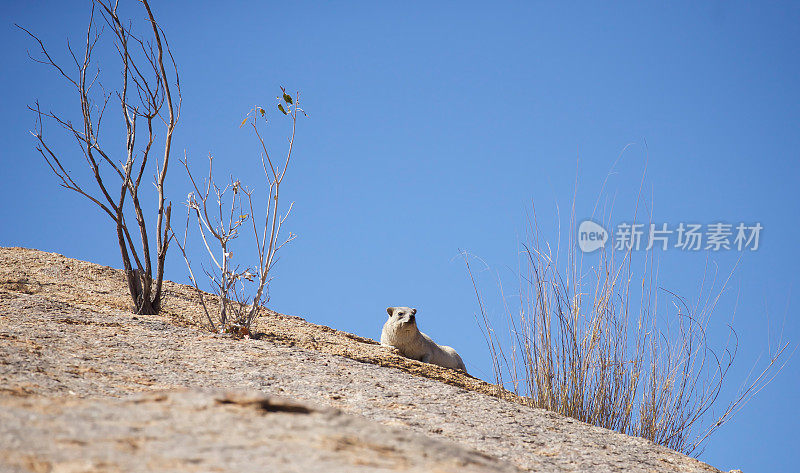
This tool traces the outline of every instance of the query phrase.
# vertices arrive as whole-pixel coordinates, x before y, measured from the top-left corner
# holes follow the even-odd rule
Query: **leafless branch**
[[[287,238],[281,238],[282,227],[292,208],[291,203],[283,214],[279,213],[281,184],[290,164],[296,130],[297,113],[304,113],[299,107],[299,93],[292,99],[282,88],[282,95],[279,99],[280,111],[291,119],[291,131],[287,156],[280,167],[275,166],[258,126],[266,126],[266,110],[256,106],[241,124],[250,123],[263,152],[262,161],[267,183],[263,217],[259,217],[253,191],[231,176],[230,181],[225,187],[218,186],[213,177],[213,158],[209,156],[208,173],[202,185],[194,178],[186,157],[182,162],[194,191],[187,196],[188,218],[195,221],[204,248],[213,266],[206,274],[214,291],[220,300],[214,324],[211,314],[204,304],[204,308],[213,330],[231,331],[240,335],[249,334],[254,321],[269,298],[270,274],[277,260],[276,253],[295,237],[291,232]],[[257,268],[245,267],[232,264],[233,249],[247,220],[252,224],[252,238],[258,258]],[[179,243],[189,270],[190,278],[196,289],[200,291],[188,258],[185,243],[189,228],[188,220],[183,244]]]
[[[40,39],[26,28],[16,25],[35,40],[40,50],[40,57],[32,60],[52,67],[66,80],[79,99],[82,125],[77,127],[62,114],[42,111],[38,102],[29,108],[37,115],[36,128],[32,133],[37,140],[37,149],[63,186],[85,197],[100,207],[114,222],[124,268],[135,312],[143,314],[157,313],[160,309],[164,261],[171,238],[170,227],[171,207],[164,196],[164,182],[168,166],[173,132],[178,118],[171,99],[173,86],[180,98],[179,79],[172,52],[167,50],[173,73],[169,74],[164,66],[164,49],[162,45],[167,44],[163,31],[157,23],[147,0],[139,0],[146,12],[155,49],[147,49],[143,40],[133,34],[131,22],[124,22],[117,13],[118,1],[93,0],[82,54],[77,54],[68,40],[67,50],[75,67],[75,73],[68,73],[54,58]],[[148,229],[139,198],[139,187],[147,165],[149,152],[155,141],[153,122],[157,118],[162,121],[166,129],[162,164],[156,166],[156,189],[158,194],[156,232],[156,271],[152,267]],[[54,122],[76,140],[94,181],[95,191],[73,179],[65,163],[68,155],[56,151],[46,144],[44,134],[44,121]],[[111,92],[92,90],[101,80],[101,68],[93,65],[93,51],[102,38],[103,28],[99,26],[95,10],[113,33],[112,41],[122,64],[119,87]],[[116,160],[100,135],[106,109],[112,95],[117,97],[125,129],[125,157]],[[124,215],[132,210],[139,230],[139,242],[134,242]],[[147,132],[145,143],[141,147],[137,140],[141,135],[138,122],[145,120]],[[118,186],[118,197],[112,197],[112,186]],[[118,181],[103,173],[106,166]],[[141,51],[130,47],[132,39]],[[128,90],[132,83],[135,90],[134,95]],[[164,102],[167,110],[163,112]]]

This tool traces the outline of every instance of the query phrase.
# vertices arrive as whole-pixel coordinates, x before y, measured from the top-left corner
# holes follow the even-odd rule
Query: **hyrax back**
[[[381,343],[397,348],[403,356],[424,362],[438,365],[443,367],[467,371],[461,358],[453,348],[436,344],[430,337],[418,330],[415,317],[416,309],[407,307],[390,307],[386,309],[389,316],[383,327],[381,337]]]

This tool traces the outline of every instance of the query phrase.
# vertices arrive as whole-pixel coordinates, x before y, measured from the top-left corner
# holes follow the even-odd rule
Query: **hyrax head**
[[[415,315],[417,310],[415,308],[405,307],[388,307],[387,311],[390,320],[399,325],[407,325],[410,327],[416,325]]]

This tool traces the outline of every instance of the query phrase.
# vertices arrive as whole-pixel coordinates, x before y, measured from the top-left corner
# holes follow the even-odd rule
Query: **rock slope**
[[[525,405],[523,400],[473,377],[400,357],[370,340],[276,313],[265,315],[257,328],[259,339],[236,340],[202,330],[203,321],[193,288],[167,282],[164,314],[157,316],[136,316],[130,313],[122,274],[118,270],[35,250],[0,247],[0,471],[468,471],[717,472],[713,467],[642,439],[626,436]]]

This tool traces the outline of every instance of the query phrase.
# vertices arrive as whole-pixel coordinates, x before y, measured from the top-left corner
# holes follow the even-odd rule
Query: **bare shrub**
[[[171,206],[165,203],[164,186],[170,156],[172,137],[180,112],[180,88],[177,68],[162,29],[156,21],[147,0],[140,0],[147,17],[147,27],[142,35],[134,34],[131,22],[121,19],[117,12],[118,2],[94,0],[92,6],[83,51],[80,56],[66,43],[73,64],[63,67],[55,61],[40,39],[25,28],[17,25],[37,42],[42,56],[32,60],[50,66],[79,97],[81,120],[77,126],[65,115],[43,111],[38,101],[30,108],[36,115],[36,127],[32,133],[38,142],[37,149],[64,187],[80,194],[98,206],[114,223],[126,278],[135,314],[154,314],[160,311],[164,264],[170,240],[170,224]],[[163,127],[163,157],[160,163],[155,155],[155,185],[157,193],[156,225],[155,272],[151,261],[150,239],[144,212],[140,203],[139,188],[149,163],[158,127]],[[44,136],[44,125],[46,121],[56,124],[75,140],[89,169],[94,185],[94,190],[72,177],[67,162],[71,157],[50,148]],[[101,68],[93,63],[92,55],[102,36],[103,24],[113,31],[113,44],[118,54],[120,71],[117,89],[106,89],[102,83]],[[101,128],[107,107],[112,98],[118,101],[120,115],[124,123],[124,134],[109,145],[101,144]],[[132,211],[138,228],[138,249],[126,220]],[[117,157],[113,151],[118,144],[124,144],[125,154]],[[99,10],[100,22],[95,14]]]
[[[477,319],[489,347],[496,383],[526,397],[532,406],[543,408],[599,426],[647,439],[686,454],[699,454],[711,434],[727,421],[772,379],[783,366],[780,362],[789,343],[779,343],[762,370],[745,382],[735,398],[716,415],[711,408],[717,404],[737,352],[738,340],[731,326],[728,341],[720,350],[711,348],[706,332],[712,313],[730,277],[723,281],[718,293],[714,291],[716,274],[706,296],[700,296],[695,304],[657,286],[651,251],[644,256],[642,276],[635,283],[632,252],[601,249],[597,266],[584,273],[581,257],[576,255],[574,236],[574,215],[570,227],[570,239],[564,268],[557,267],[557,258],[537,227],[535,213],[528,218],[525,240],[521,243],[518,274],[519,300],[507,296],[499,277],[498,282],[503,304],[502,319],[508,333],[496,332],[471,266],[469,255],[462,252],[477,298],[480,314]],[[659,316],[658,290],[670,299],[675,312]]]
[[[266,209],[261,215],[254,204],[254,191],[232,176],[223,188],[218,185],[213,178],[213,157],[209,156],[208,175],[200,186],[192,174],[186,158],[182,162],[194,189],[187,197],[187,220],[183,240],[175,239],[188,268],[190,280],[195,288],[212,331],[229,332],[242,336],[249,335],[252,325],[269,299],[270,274],[277,260],[276,255],[283,246],[296,237],[291,232],[285,240],[280,236],[283,223],[290,213],[293,204],[289,205],[284,214],[279,211],[281,185],[291,162],[298,113],[306,114],[299,106],[299,92],[293,98],[281,87],[282,94],[278,99],[277,109],[291,121],[291,129],[285,159],[278,160],[271,157],[262,133],[258,130],[267,126],[266,110],[256,106],[240,125],[250,125],[260,144],[262,165],[267,180]],[[197,225],[198,233],[211,264],[203,270],[217,299],[217,308],[213,317],[191,264],[186,245],[190,222]],[[258,259],[257,264],[250,266],[234,263],[234,254],[242,254],[238,239],[247,228],[252,228],[251,240],[243,244],[254,246]]]

